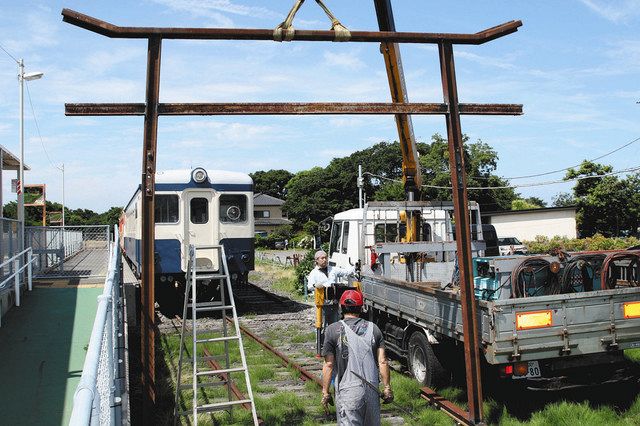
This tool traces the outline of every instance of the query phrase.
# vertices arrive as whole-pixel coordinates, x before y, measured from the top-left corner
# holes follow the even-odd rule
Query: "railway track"
[[[252,387],[259,416],[266,424],[298,424],[306,421],[315,424],[328,424],[335,423],[335,415],[333,411],[328,415],[321,409],[320,398],[322,359],[315,357],[315,311],[313,306],[297,302],[273,294],[250,283],[234,293],[236,304],[238,308],[247,361],[252,378]],[[218,318],[198,318],[198,330],[203,332],[220,328],[222,319]],[[165,333],[179,334],[182,325],[180,317],[176,317],[166,321],[167,326],[162,328]],[[382,415],[387,424],[403,424],[404,420],[391,410],[385,410]],[[287,421],[282,423],[277,416],[285,416]],[[284,414],[282,405],[289,405],[289,412],[284,408]]]

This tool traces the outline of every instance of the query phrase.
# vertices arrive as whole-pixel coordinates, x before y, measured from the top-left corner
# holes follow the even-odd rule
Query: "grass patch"
[[[295,273],[295,268],[288,266],[285,267],[271,262],[256,260],[255,265],[255,271],[250,272],[249,280],[266,281],[271,283],[271,289],[276,292],[287,296],[293,300],[302,301],[305,297],[297,291],[297,279]]]
[[[529,421],[523,423],[510,417],[506,419],[501,419],[500,424],[506,426],[523,424],[532,426],[555,425],[579,425],[583,426],[616,425],[629,424],[621,419],[613,410],[607,407],[595,409],[590,407],[587,403],[572,403],[564,402],[547,405],[544,409],[533,414]]]
[[[275,372],[272,366],[266,366],[259,366],[249,367],[250,375],[252,382],[264,381],[273,379],[275,375]]]
[[[291,338],[291,343],[300,343],[315,342],[316,337],[316,333],[314,332],[308,332],[310,333],[298,334],[296,335]]]
[[[267,424],[277,426],[284,425],[300,424],[305,416],[305,403],[299,396],[292,392],[280,392],[269,398],[264,398],[256,397],[256,407],[261,417]]]
[[[630,360],[636,362],[640,362],[640,349],[629,349],[624,351],[625,356]]]

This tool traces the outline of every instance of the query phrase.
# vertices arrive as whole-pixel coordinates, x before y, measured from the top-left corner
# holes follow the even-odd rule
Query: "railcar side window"
[[[196,224],[204,224],[208,222],[208,207],[209,203],[206,198],[192,198],[190,202],[190,217],[191,223]]]
[[[245,222],[247,219],[247,198],[245,195],[237,194],[225,194],[220,196],[220,208],[219,212],[220,222],[225,223],[234,223]]]
[[[155,223],[177,223],[179,220],[178,196],[173,194],[157,194],[155,197]]]

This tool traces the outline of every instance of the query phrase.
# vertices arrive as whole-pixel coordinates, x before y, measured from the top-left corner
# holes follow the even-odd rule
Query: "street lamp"
[[[24,153],[24,81],[30,81],[40,79],[44,74],[41,72],[24,73],[24,63],[23,59],[18,60],[19,70],[18,76],[20,88],[20,153],[19,170],[20,192],[18,195],[18,210],[17,214],[21,229],[20,251],[24,250],[24,243],[25,239],[24,228],[24,222],[25,218],[24,211]]]

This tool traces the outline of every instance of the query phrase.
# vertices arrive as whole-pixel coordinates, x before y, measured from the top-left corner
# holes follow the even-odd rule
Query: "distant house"
[[[558,207],[531,209],[524,210],[483,213],[482,218],[483,223],[488,223],[495,227],[498,237],[515,237],[521,240],[534,240],[536,236],[540,235],[550,238],[557,236],[571,238],[577,238],[576,211],[575,205],[568,207]]]
[[[262,193],[256,193],[254,196],[254,208],[255,230],[256,234],[270,233],[277,227],[283,225],[289,225],[293,223],[283,214],[282,207],[285,201]]]

